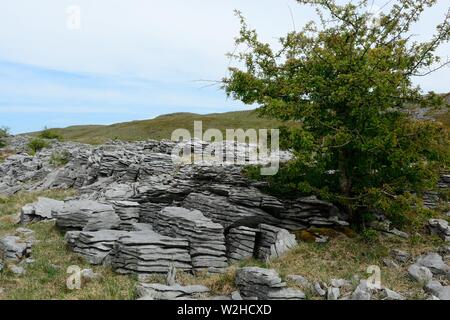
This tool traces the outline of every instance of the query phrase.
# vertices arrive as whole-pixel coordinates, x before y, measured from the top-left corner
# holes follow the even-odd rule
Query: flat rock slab
[[[170,286],[156,283],[151,284],[145,283],[139,283],[137,289],[138,297],[142,299],[159,300],[172,300],[182,298],[191,298],[196,295],[208,293],[210,291],[207,287],[200,285],[195,285],[183,286],[176,284]]]
[[[76,230],[95,231],[105,229],[118,229],[120,224],[120,219],[111,205],[102,203],[95,201],[94,200],[82,200],[72,200],[65,202],[63,206],[58,210],[52,211],[52,215],[56,218],[56,224],[59,228],[67,230]]]
[[[24,206],[21,211],[20,222],[24,224],[43,220],[47,220],[52,219],[52,211],[59,211],[63,206],[65,202],[43,197],[39,197],[37,202],[32,203]]]

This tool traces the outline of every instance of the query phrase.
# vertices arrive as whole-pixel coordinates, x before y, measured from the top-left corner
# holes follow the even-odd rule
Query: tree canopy
[[[450,38],[450,11],[443,13],[442,22],[436,26],[436,32],[427,42],[416,41],[410,30],[427,8],[435,4],[436,0],[391,0],[390,9],[375,14],[370,11],[371,4],[366,0],[339,5],[333,0],[297,0],[301,5],[315,5],[320,23],[308,22],[301,31],[292,31],[280,39],[281,49],[275,50],[268,44],[260,41],[256,31],[250,28],[240,12],[241,30],[235,44],[244,49],[233,53],[231,57],[240,60],[242,67],[230,67],[230,75],[222,81],[227,94],[248,104],[258,104],[262,115],[284,120],[298,121],[301,125],[294,128],[288,127],[283,130],[284,144],[295,152],[295,159],[276,176],[272,178],[272,183],[280,185],[281,190],[293,189],[306,193],[315,193],[338,204],[357,222],[362,222],[366,213],[379,210],[394,215],[412,209],[412,194],[432,188],[436,185],[440,171],[449,164],[449,133],[440,122],[417,120],[409,113],[412,106],[438,107],[443,105],[442,97],[432,92],[425,94],[412,81],[413,77],[425,76],[449,63],[436,55],[436,49]]]

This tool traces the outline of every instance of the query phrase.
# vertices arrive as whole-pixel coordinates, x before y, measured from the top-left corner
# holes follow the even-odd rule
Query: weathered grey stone
[[[322,288],[322,286],[319,282],[315,282],[313,286],[313,290],[316,295],[321,296],[322,296],[322,297],[326,295],[326,291]]]
[[[81,276],[84,282],[96,281],[101,279],[102,277],[100,274],[96,273],[91,269],[85,269],[81,270]]]
[[[327,300],[337,300],[339,298],[340,294],[340,289],[336,287],[329,287],[327,290]]]
[[[125,231],[113,230],[100,230],[98,231],[68,231],[65,236],[66,241],[75,253],[84,258],[90,263],[95,265],[104,264],[109,264],[110,262],[112,251],[116,242],[119,237],[129,234]]]
[[[440,255],[434,252],[431,252],[424,255],[423,255],[417,259],[416,264],[421,266],[426,267],[434,274],[441,275],[445,275],[449,277],[450,277],[450,267],[445,263]]]
[[[401,250],[397,249],[393,249],[391,252],[391,256],[397,261],[401,263],[405,263],[409,261],[411,257],[411,256],[408,252]]]
[[[229,261],[232,263],[241,260],[252,258],[255,250],[255,244],[256,236],[258,229],[251,228],[243,226],[238,227],[230,229],[226,237],[227,256]]]
[[[400,294],[394,291],[387,288],[383,288],[385,289],[382,289],[381,294],[383,298],[383,300],[405,300],[405,298]]]
[[[431,271],[426,267],[415,264],[413,264],[408,268],[408,272],[411,277],[418,282],[422,284],[425,284],[432,280],[433,275]]]
[[[210,291],[207,287],[199,285],[182,286],[177,284],[171,286],[155,283],[150,284],[146,283],[140,283],[137,287],[137,291],[138,297],[142,299],[157,300],[172,300],[180,298],[191,298],[196,295],[208,293]]]
[[[156,231],[164,235],[188,239],[189,245],[189,250],[194,271],[222,272],[227,266],[225,241],[223,228],[220,224],[212,222],[211,219],[207,218],[198,210],[193,210],[177,207],[166,207],[157,216],[154,222],[154,227]]]
[[[19,237],[15,236],[6,236],[0,239],[0,260],[20,261],[22,259],[30,255],[31,252],[32,242],[23,240]]]
[[[140,204],[136,202],[128,201],[114,201],[112,202],[115,212],[119,216],[120,220],[119,228],[122,230],[133,230],[133,225],[139,221],[140,211]]]
[[[312,289],[313,287],[310,281],[304,277],[300,275],[288,275],[286,278],[291,281],[295,283],[297,285],[305,289]]]
[[[25,205],[21,211],[20,222],[24,224],[38,221],[52,219],[52,211],[56,211],[56,212],[60,210],[65,202],[56,200],[43,197],[39,197],[37,202]]]
[[[245,299],[252,297],[256,297],[259,299],[304,299],[306,295],[301,291],[290,288],[286,288],[286,283],[282,281],[277,272],[272,269],[265,269],[257,267],[245,267],[237,270],[236,279],[236,284],[239,289],[241,296]]]
[[[265,224],[259,224],[259,233],[258,238],[256,244],[256,257],[264,261],[270,259],[281,257],[285,253],[296,246],[297,244],[295,237],[296,236],[292,234],[287,230],[269,225]]]
[[[51,212],[56,219],[56,225],[63,230],[74,230],[95,231],[105,229],[118,229],[120,224],[120,219],[115,212],[113,207],[110,205],[90,200],[69,200],[57,211]]]
[[[344,279],[331,279],[330,283],[332,287],[341,288],[348,288],[352,287],[352,282],[348,280]]]
[[[443,286],[440,282],[436,280],[432,280],[426,284],[425,289],[428,292],[432,294],[441,300],[450,300],[450,286]]]
[[[350,299],[353,300],[371,300],[372,295],[371,292],[370,288],[368,286],[366,281],[365,280],[361,280],[359,285],[356,288],[352,294]]]
[[[430,219],[428,222],[428,226],[432,234],[435,234],[442,238],[445,242],[450,242],[450,228],[449,224],[446,220],[440,219]]]
[[[26,274],[26,270],[22,267],[17,265],[9,265],[9,270],[14,274],[18,276],[21,276]]]
[[[189,243],[186,239],[180,238],[174,238],[162,235],[152,231],[144,231],[142,232],[129,232],[118,239],[114,248],[114,252],[112,256],[112,265],[116,272],[125,274],[136,273],[150,274],[155,273],[166,274],[172,266],[183,271],[190,272],[192,269],[191,257],[189,253]]]
[[[240,291],[233,291],[231,295],[231,299],[233,300],[240,301],[238,300],[243,300],[239,292]]]

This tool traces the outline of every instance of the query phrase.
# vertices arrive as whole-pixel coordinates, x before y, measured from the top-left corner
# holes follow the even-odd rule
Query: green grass
[[[203,131],[211,128],[215,128],[224,132],[225,129],[247,129],[252,128],[256,129],[265,128],[269,129],[279,127],[282,123],[279,121],[259,117],[255,111],[239,111],[232,112],[201,115],[190,113],[178,113],[160,116],[154,119],[113,124],[105,126],[97,125],[75,126],[59,129],[52,129],[51,132],[63,138],[63,140],[94,144],[100,144],[111,139],[118,139],[128,141],[136,141],[150,139],[160,140],[163,139],[170,139],[173,131],[179,128],[185,128],[193,132],[193,125],[194,121],[203,121]]]
[[[116,299],[134,299],[135,293],[136,276],[121,276],[114,273],[110,268],[101,266],[92,266],[69,250],[62,235],[55,227],[54,222],[39,222],[25,226],[35,231],[35,238],[39,241],[33,246],[31,257],[35,260],[33,264],[26,266],[26,274],[22,276],[16,276],[6,268],[0,275],[0,288],[4,288],[4,293],[0,295],[0,299],[18,299],[22,300],[49,299],[87,299],[91,300]],[[14,234],[16,229],[21,225],[16,225],[17,214],[22,206],[36,200],[38,196],[44,196],[56,199],[62,199],[75,193],[70,190],[49,190],[49,191],[30,193],[22,193],[6,198],[0,198],[0,236]],[[78,265],[81,269],[90,268],[103,276],[101,280],[84,284],[80,290],[70,290],[66,288],[67,268],[72,265]]]

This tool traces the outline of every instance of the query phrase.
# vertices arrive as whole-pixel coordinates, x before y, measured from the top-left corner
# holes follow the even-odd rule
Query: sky
[[[236,8],[243,13],[251,27],[257,29],[261,39],[275,45],[277,38],[294,29],[298,29],[316,16],[312,8],[299,5],[293,0],[75,0],[13,0],[0,0],[0,126],[8,126],[13,133],[36,131],[46,127],[62,127],[81,124],[105,124],[149,118],[173,112],[193,112],[203,114],[253,108],[226,97],[219,86],[212,84],[227,75],[227,68],[232,64],[225,54],[234,50],[234,38],[238,35],[239,23],[233,12]],[[431,35],[436,24],[442,19],[449,4],[448,0],[440,0],[434,8],[429,9],[413,30],[419,40]],[[426,91],[449,92],[450,68],[446,67],[428,77],[422,77],[415,80]],[[450,45],[446,44],[438,52],[444,56],[450,55]],[[374,0],[374,11],[378,10],[387,0]]]

